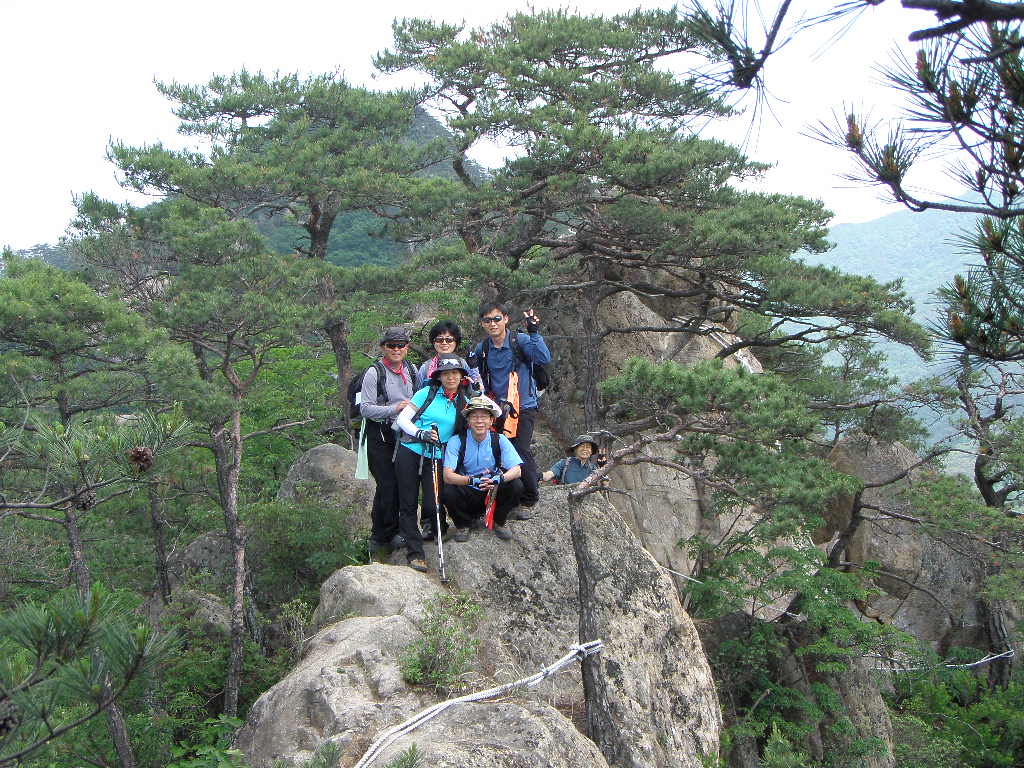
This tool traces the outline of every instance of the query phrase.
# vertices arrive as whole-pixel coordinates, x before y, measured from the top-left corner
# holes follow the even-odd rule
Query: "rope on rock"
[[[576,661],[600,652],[603,647],[603,640],[595,640],[586,643],[573,645],[565,656],[531,676],[482,691],[441,702],[426,709],[400,724],[389,729],[376,740],[353,768],[366,768],[389,746],[404,735],[457,704],[481,701],[497,697],[515,689],[532,687]]]

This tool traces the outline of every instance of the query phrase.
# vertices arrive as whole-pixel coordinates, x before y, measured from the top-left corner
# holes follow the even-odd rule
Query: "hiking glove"
[[[527,318],[525,326],[527,333],[534,333],[538,331],[540,323],[537,319],[530,317],[532,318]]]
[[[416,434],[416,439],[421,442],[439,446],[440,442],[439,439],[433,431],[422,430],[418,430]]]
[[[500,472],[495,474],[490,478],[492,485],[496,486],[500,485],[502,481],[502,475]]]

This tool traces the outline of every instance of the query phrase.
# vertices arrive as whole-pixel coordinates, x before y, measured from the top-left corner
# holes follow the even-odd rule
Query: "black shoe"
[[[374,540],[370,539],[368,543],[369,553],[371,561],[386,563],[393,551],[391,545],[387,543],[381,543]]]
[[[520,520],[530,520],[535,516],[534,513],[526,508],[519,507],[511,512],[510,517],[511,519]]]
[[[470,532],[468,528],[456,528],[454,538],[456,542],[467,542],[470,537]]]
[[[514,537],[513,533],[505,526],[495,525],[493,533],[496,537],[504,541],[511,541]]]
[[[422,536],[422,540],[426,542],[435,540],[436,536],[435,530],[432,527],[423,529]]]
[[[397,534],[390,539],[390,545],[393,550],[397,550],[402,549],[406,547],[406,543],[404,539],[401,535]]]

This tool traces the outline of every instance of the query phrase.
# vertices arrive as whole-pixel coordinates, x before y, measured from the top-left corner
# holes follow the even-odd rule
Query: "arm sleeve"
[[[412,437],[416,437],[416,434],[419,428],[415,424],[412,419],[418,409],[424,401],[429,388],[422,388],[414,394],[410,400],[411,405],[405,407],[398,415],[396,422],[403,432]]]
[[[360,412],[363,417],[371,420],[382,421],[388,417],[390,409],[385,405],[377,405],[378,370],[376,365],[371,365],[364,375],[362,382]]]
[[[519,332],[518,341],[525,357],[528,361],[539,364],[546,364],[551,362],[551,356],[549,351],[543,338],[538,331],[528,334]]]
[[[447,444],[444,456],[443,466],[456,472],[458,461],[458,456],[461,444],[461,439],[459,435],[453,435]]]
[[[567,460],[566,458],[562,458],[550,467],[549,471],[553,473],[556,480],[559,480],[563,469]]]

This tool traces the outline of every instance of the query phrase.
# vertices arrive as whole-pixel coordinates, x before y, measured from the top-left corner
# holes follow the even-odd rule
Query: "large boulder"
[[[483,673],[499,682],[506,682],[529,675],[558,658],[579,641],[578,578],[569,529],[565,488],[546,487],[531,520],[509,522],[515,538],[505,543],[483,528],[472,531],[469,542],[445,544],[446,568],[451,587],[472,596],[484,608],[484,617],[479,631],[481,667]],[[556,676],[545,683],[546,695],[560,707],[583,709],[582,681],[577,669]],[[436,547],[427,546],[428,559],[436,569]]]
[[[701,768],[717,758],[722,719],[712,674],[693,624],[682,608],[674,585],[651,555],[645,551],[618,514],[606,504],[572,503],[572,537],[579,568],[582,641],[603,639],[604,651],[584,661],[584,684],[586,695],[588,732],[611,764],[623,768]]]
[[[417,624],[423,619],[425,601],[443,591],[439,585],[426,576],[409,568],[374,563],[363,567],[347,567],[338,570],[321,585],[320,600],[311,622],[317,629],[352,616],[389,616],[402,615]]]
[[[360,480],[355,478],[357,456],[355,452],[332,443],[326,443],[308,450],[291,466],[278,494],[278,500],[310,501],[343,505],[358,512],[369,511],[375,487],[372,479]]]
[[[435,700],[429,695],[404,683],[398,661],[405,650],[423,635],[410,618],[398,613],[390,615],[353,616],[324,627],[306,643],[302,657],[295,668],[257,700],[237,738],[237,744],[255,768],[269,768],[276,759],[294,765],[310,758],[318,747],[328,741],[340,747],[346,758],[357,758],[369,743],[369,737],[381,729],[402,721]],[[350,572],[368,569],[390,571],[395,583],[425,598],[437,590],[428,578],[408,568],[377,565],[342,569]],[[352,604],[369,604],[368,600],[358,599]]]
[[[598,748],[555,708],[538,702],[507,700],[496,703],[468,704],[448,711],[398,740],[380,754],[374,765],[386,766],[411,746],[416,745],[423,758],[422,765],[434,768],[608,768],[608,764]]]

